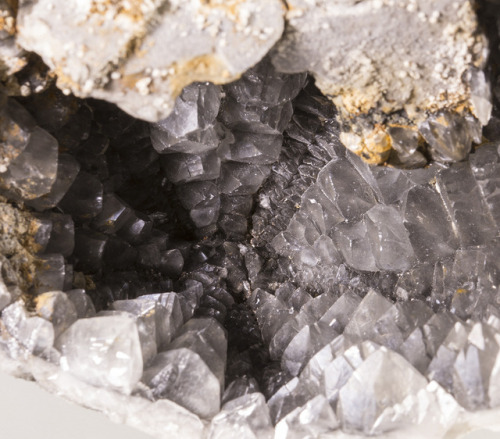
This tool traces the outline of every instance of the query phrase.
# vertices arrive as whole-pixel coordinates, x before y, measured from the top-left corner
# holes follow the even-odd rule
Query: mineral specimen
[[[315,2],[288,1],[288,26],[283,40],[265,56],[282,31],[281,2],[91,3],[57,5],[57,14],[44,1],[20,2],[18,42],[37,50],[58,73],[58,84],[86,96],[104,96],[148,121],[135,119],[110,103],[63,94],[49,79],[41,91],[14,98],[11,87],[0,95],[0,313],[0,368],[38,381],[43,387],[158,437],[263,438],[342,437],[346,434],[447,437],[480,421],[479,409],[496,416],[500,402],[500,301],[499,103],[482,71],[471,66],[482,62],[484,46],[469,2],[402,2]],[[419,39],[413,54],[397,49],[409,43],[410,31],[423,33],[438,48],[424,57]],[[389,166],[371,166],[355,153],[389,155]],[[370,111],[349,121],[350,104],[365,105]],[[55,39],[70,32],[66,48],[51,53]],[[437,57],[447,66],[453,58],[457,71],[438,70]],[[406,27],[397,42],[391,35],[397,21]],[[356,24],[361,31],[333,39]],[[361,150],[346,149],[341,141],[361,145]],[[186,39],[171,42],[185,25]],[[42,24],[56,14],[52,31]],[[95,42],[91,50],[70,46]],[[337,107],[315,85],[334,96]],[[133,84],[123,96],[118,87]],[[406,64],[414,56],[419,65]],[[22,69],[16,80],[30,73]],[[84,36],[83,27],[96,33]],[[104,45],[102,31],[111,39]]]

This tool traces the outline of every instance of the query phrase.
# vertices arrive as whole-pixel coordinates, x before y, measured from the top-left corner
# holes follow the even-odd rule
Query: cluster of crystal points
[[[201,84],[196,83],[186,87],[178,99],[171,116],[153,125],[151,131],[152,144],[156,151],[162,155],[161,161],[167,178],[177,186],[177,191],[181,204],[189,213],[190,218],[196,227],[209,234],[217,224],[229,239],[243,239],[247,231],[248,217],[253,207],[253,197],[270,173],[271,165],[278,160],[283,142],[283,133],[293,114],[292,102],[304,84],[306,74],[288,75],[280,74],[271,67],[270,61],[266,60],[245,74],[241,80],[224,87],[224,99],[222,88],[210,83]]]
[[[118,413],[121,420],[160,437],[210,437],[280,438],[313,437],[329,432],[376,434],[411,425],[424,425],[442,434],[466,411],[500,406],[500,239],[500,144],[484,144],[468,155],[477,129],[451,130],[429,129],[430,150],[439,145],[464,162],[437,159],[425,168],[407,170],[389,167],[371,167],[341,145],[334,107],[304,75],[279,75],[266,59],[236,82],[222,87],[200,82],[184,89],[171,116],[153,125],[132,119],[108,104],[65,97],[54,88],[24,100],[1,97],[1,181],[3,195],[34,213],[40,266],[32,289],[19,300],[3,282],[0,287],[0,354],[30,364],[30,373],[44,386],[92,407]],[[443,121],[430,118],[429,127]]]

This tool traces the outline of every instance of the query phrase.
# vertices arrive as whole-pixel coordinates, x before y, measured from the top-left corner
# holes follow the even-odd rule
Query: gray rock
[[[484,124],[491,107],[483,76],[471,67],[483,67],[487,53],[485,37],[477,32],[477,22],[473,1],[465,1],[458,4],[453,0],[408,2],[381,2],[369,0],[328,1],[322,0],[312,3],[306,0],[293,0],[288,3],[286,32],[273,51],[272,59],[279,71],[288,72],[310,71],[316,79],[316,83],[325,95],[331,96],[347,121],[356,126],[342,139],[346,146],[375,164],[387,160],[393,140],[388,137],[384,119],[385,115],[403,109],[408,117],[400,119],[403,126],[421,122],[425,116],[425,111],[457,107],[464,101],[472,104],[475,114]],[[375,125],[382,122],[382,129]]]
[[[184,86],[196,81],[211,81],[217,83],[226,83],[236,79],[265,55],[282,34],[284,7],[280,0],[266,1],[246,0],[242,2],[185,2],[176,0],[166,5],[159,0],[121,4],[110,3],[72,2],[54,3],[48,0],[33,2],[21,1],[17,19],[18,32],[17,41],[24,49],[37,52],[58,76],[58,86],[79,96],[91,96],[112,101],[134,116],[151,121],[163,119],[171,112],[175,100]]]

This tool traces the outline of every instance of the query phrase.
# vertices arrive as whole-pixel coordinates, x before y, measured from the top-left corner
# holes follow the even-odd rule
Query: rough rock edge
[[[313,4],[305,0],[288,0],[287,27],[284,35],[272,51],[271,56],[278,69],[290,73],[295,71],[288,60],[295,59],[302,69],[306,66],[316,79],[316,84],[322,92],[332,100],[339,110],[339,117],[344,133],[342,140],[347,147],[371,164],[381,164],[387,160],[392,150],[392,142],[387,129],[392,125],[414,130],[429,114],[444,110],[477,115],[471,103],[469,73],[471,68],[481,69],[485,67],[488,54],[487,39],[480,28],[476,14],[477,4],[476,0],[457,2],[453,5],[456,10],[448,13],[449,18],[456,16],[457,23],[439,23],[441,11],[437,7],[431,15],[418,10],[421,5],[417,2],[411,1],[396,3],[390,0],[346,2],[345,10],[355,15],[361,10],[362,18],[369,20],[368,8],[378,11],[387,8],[397,14],[399,8],[408,9],[407,15],[414,14],[416,21],[435,28],[437,38],[449,42],[442,47],[446,51],[448,62],[454,64],[429,65],[438,79],[420,81],[422,74],[418,65],[412,65],[413,54],[405,65],[395,66],[393,70],[385,68],[386,62],[383,57],[365,58],[361,49],[358,57],[353,55],[357,49],[346,44],[348,49],[324,47],[312,61],[309,45],[313,32],[310,25],[314,22],[322,39],[335,32],[329,20],[340,20],[336,12],[329,17],[329,3],[321,0]],[[407,97],[398,98],[398,87],[384,87],[384,82],[390,84],[398,80],[407,81],[412,91]],[[345,63],[332,65],[329,70],[324,66],[345,53]],[[375,35],[375,42],[379,36],[377,32],[384,26],[377,24],[373,26]],[[446,84],[446,89],[432,91],[440,82]],[[379,69],[388,72],[380,81]],[[361,22],[360,27],[370,27],[370,23]],[[325,7],[324,13],[317,13],[320,7]],[[440,26],[445,26],[444,30],[439,34]]]
[[[73,93],[78,96],[105,99],[116,104],[134,116],[149,121],[156,121],[168,116],[178,95],[184,86],[196,81],[210,81],[220,84],[238,79],[241,74],[261,60],[283,33],[285,8],[282,0],[193,0],[188,2],[159,0],[134,0],[130,2],[112,2],[108,0],[84,0],[78,13],[63,8],[58,15],[54,4],[43,0],[36,2],[21,0],[17,18],[18,24],[17,43],[26,49],[38,53],[57,76],[57,84],[66,94]],[[85,45],[101,39],[111,39],[111,48],[101,47],[106,53],[101,55],[96,48],[94,53]],[[166,60],[163,40],[179,48]],[[65,50],[55,50],[74,28],[76,37],[66,44]],[[185,31],[187,40],[193,42],[192,51],[185,51],[181,43]],[[236,38],[240,44],[227,44],[226,38]],[[44,22],[54,16],[50,29]],[[235,57],[236,50],[242,42],[244,47]],[[179,44],[172,35],[178,31]],[[51,4],[55,12],[45,10]],[[179,23],[179,30],[171,24]],[[159,38],[163,35],[168,35],[167,39]]]
[[[27,293],[34,282],[34,275],[37,269],[40,268],[40,260],[35,256],[40,247],[35,241],[34,237],[38,228],[38,223],[31,213],[23,209],[12,204],[0,195],[0,244],[1,272],[3,280],[8,287],[16,288],[17,287],[27,300],[29,306],[31,296]]]

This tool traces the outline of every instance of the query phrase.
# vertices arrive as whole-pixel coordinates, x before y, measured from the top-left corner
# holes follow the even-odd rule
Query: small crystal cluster
[[[162,163],[167,179],[177,185],[177,191],[181,204],[189,213],[190,218],[197,228],[207,232],[217,224],[228,238],[243,239],[247,231],[247,220],[253,205],[253,197],[270,173],[271,165],[278,160],[283,140],[282,134],[293,115],[292,99],[297,95],[304,83],[305,74],[287,75],[277,73],[267,60],[246,73],[242,79],[225,87],[223,98],[221,87],[210,84],[193,84],[185,88],[178,99],[171,115],[152,126],[151,137],[154,149],[162,155]]]
[[[372,435],[409,427],[441,436],[460,418],[469,419],[472,411],[500,406],[500,236],[500,153],[497,108],[485,131],[491,139],[472,151],[472,142],[481,143],[479,126],[451,113],[430,117],[419,129],[428,146],[406,129],[391,132],[401,145],[401,167],[372,167],[342,145],[336,109],[306,74],[282,74],[266,58],[234,83],[223,86],[197,82],[183,89],[170,116],[152,125],[132,118],[108,103],[62,95],[53,85],[40,94],[18,99],[0,95],[0,181],[2,196],[30,221],[35,274],[29,289],[20,292],[3,266],[0,287],[0,354],[4,368],[36,379],[42,386],[161,437],[203,437],[288,438],[350,433]],[[489,100],[477,102],[488,110]]]

